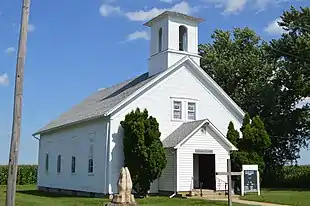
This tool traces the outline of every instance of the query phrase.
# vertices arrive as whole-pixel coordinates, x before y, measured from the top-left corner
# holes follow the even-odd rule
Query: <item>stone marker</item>
[[[122,167],[120,171],[120,174],[118,182],[118,194],[114,194],[111,202],[105,205],[108,206],[138,206],[138,204],[135,200],[134,195],[131,194],[132,188],[132,182],[131,178],[130,173],[127,167]]]

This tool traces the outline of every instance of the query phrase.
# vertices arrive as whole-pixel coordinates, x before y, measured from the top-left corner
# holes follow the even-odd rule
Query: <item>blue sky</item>
[[[165,10],[172,10],[200,17],[207,20],[199,26],[199,43],[206,43],[210,41],[210,36],[215,29],[229,29],[248,26],[253,29],[264,39],[278,38],[282,31],[274,22],[281,15],[283,10],[289,9],[290,5],[298,6],[310,6],[308,0],[194,0],[190,1],[174,0],[125,0],[90,1],[64,0],[46,1],[32,0],[28,34],[26,65],[25,66],[22,129],[19,160],[21,164],[37,163],[38,142],[30,135],[44,125],[99,88],[107,87],[126,79],[133,77],[147,70],[147,60],[149,52],[149,39],[148,30],[143,23]],[[0,4],[0,158],[0,164],[6,164],[8,160],[11,128],[15,69],[21,6],[21,0],[2,0]],[[303,157],[300,163],[310,163],[310,151],[302,153]]]

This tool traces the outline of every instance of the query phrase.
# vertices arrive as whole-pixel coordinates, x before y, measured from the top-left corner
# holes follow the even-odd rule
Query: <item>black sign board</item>
[[[244,192],[258,192],[258,188],[257,175],[257,170],[244,170]]]

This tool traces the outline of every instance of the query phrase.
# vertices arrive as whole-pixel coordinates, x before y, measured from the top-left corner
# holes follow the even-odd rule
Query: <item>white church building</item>
[[[32,135],[39,140],[38,169],[38,178],[37,185],[40,190],[59,191],[72,191],[77,193],[104,194],[118,193],[117,185],[120,169],[123,165],[124,158],[122,144],[123,132],[120,122],[125,119],[125,115],[138,107],[142,110],[146,108],[153,117],[159,122],[159,126],[168,164],[164,170],[161,177],[154,181],[150,193],[169,192],[167,193],[186,192],[198,187],[201,182],[204,189],[219,190],[224,190],[227,177],[215,174],[227,171],[227,161],[230,157],[230,152],[237,149],[226,137],[228,125],[231,120],[239,131],[242,124],[244,112],[200,66],[200,57],[198,53],[198,26],[202,19],[175,12],[166,11],[146,23],[151,30],[149,66],[147,72],[134,78],[104,89],[97,91]]]

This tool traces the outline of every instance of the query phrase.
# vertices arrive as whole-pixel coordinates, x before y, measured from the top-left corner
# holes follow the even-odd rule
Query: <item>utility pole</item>
[[[15,84],[14,99],[13,120],[11,141],[8,168],[7,192],[6,197],[6,206],[15,206],[16,181],[17,177],[18,161],[19,147],[21,127],[22,106],[23,86],[24,67],[25,61],[26,47],[28,28],[28,24],[30,4],[30,0],[23,0],[22,5],[22,13],[21,20],[19,42],[18,47],[18,52],[16,68]]]

